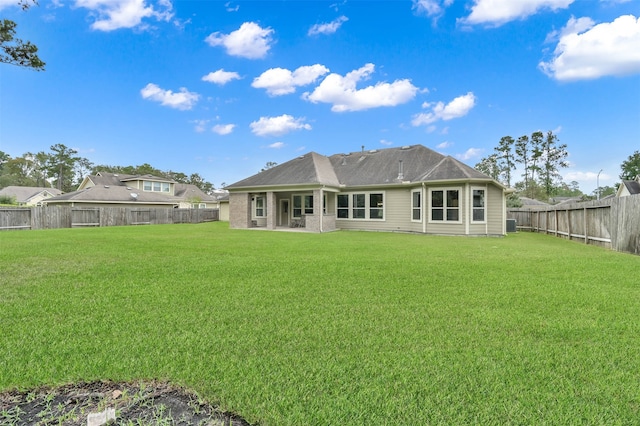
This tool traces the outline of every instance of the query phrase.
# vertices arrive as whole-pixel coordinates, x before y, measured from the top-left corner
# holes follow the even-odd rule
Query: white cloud
[[[383,139],[381,141],[380,139],[380,144],[388,146],[393,145],[393,142]]]
[[[547,62],[540,62],[539,67],[546,75],[561,81],[569,81],[593,79],[605,76],[619,76],[640,73],[640,19],[632,15],[625,15],[617,18],[612,22],[595,25],[590,18],[571,18],[560,33],[558,43],[554,51],[553,58]]]
[[[412,100],[419,89],[412,84],[409,79],[397,80],[392,83],[378,83],[374,86],[370,86],[360,89],[356,89],[357,82],[368,78],[375,68],[374,64],[369,63],[359,69],[350,72],[344,76],[334,73],[328,75],[312,93],[305,93],[302,98],[314,103],[321,102],[333,104],[331,110],[335,112],[356,111],[385,106],[395,106]]]
[[[280,149],[284,147],[286,145],[282,142],[276,142],[267,146],[270,148],[275,149]]]
[[[460,22],[473,25],[478,24],[488,24],[498,26],[514,20],[523,19],[535,14],[544,9],[549,9],[553,11],[567,8],[576,0],[474,0],[475,4],[473,5],[471,13],[468,17],[459,19]]]
[[[209,123],[210,120],[206,120],[202,119],[200,120],[196,120],[190,121],[195,124],[194,130],[199,133],[201,133],[205,131],[208,123]]]
[[[277,117],[262,117],[257,121],[252,122],[250,125],[253,133],[259,136],[280,136],[296,130],[311,130],[311,126],[304,122],[305,118],[295,118],[290,115],[285,114]]]
[[[448,141],[446,141],[437,145],[436,148],[441,149],[445,149],[450,147],[453,146],[453,143]]]
[[[233,4],[230,2],[226,2],[225,5],[226,11],[229,12],[235,12],[239,10],[239,5],[232,6],[231,4]]]
[[[111,31],[124,28],[144,27],[143,18],[154,18],[159,21],[170,21],[174,15],[171,1],[167,0],[159,0],[153,3],[146,0],[75,0],[74,6],[82,8],[89,9],[95,17],[95,21],[91,25],[92,29],[103,31]]]
[[[297,86],[302,86],[310,84],[314,82],[321,76],[329,72],[329,69],[319,63],[311,66],[304,66],[300,67],[293,72],[289,70],[281,68],[271,68],[253,80],[252,87],[257,88],[264,88],[270,96],[276,96],[288,94],[295,92]]]
[[[442,102],[438,102],[435,104],[423,104],[423,107],[432,109],[430,112],[426,113],[415,114],[412,121],[412,126],[417,126],[430,124],[440,120],[446,121],[465,116],[475,106],[476,98],[472,92],[468,92],[467,94],[457,97],[447,104],[446,105]]]
[[[444,13],[444,9],[452,4],[454,0],[413,0],[412,8],[416,13],[436,18],[440,17]]]
[[[190,92],[185,88],[180,88],[179,92],[175,93],[170,90],[165,90],[152,83],[147,84],[140,92],[143,98],[158,102],[162,105],[181,110],[190,110],[196,104],[200,97],[200,95],[196,93]]]
[[[273,30],[270,28],[262,28],[257,24],[253,22],[244,22],[239,29],[228,34],[224,34],[217,32],[210,34],[205,40],[210,46],[223,46],[229,55],[242,57],[250,59],[257,59],[265,57],[271,46]]]
[[[345,22],[349,19],[345,16],[341,16],[331,22],[322,24],[316,24],[311,27],[308,32],[308,35],[328,34],[332,34],[336,32],[341,26]]]
[[[464,161],[475,158],[480,157],[483,151],[483,149],[475,148],[470,148],[462,154],[457,154],[456,156],[459,160]]]
[[[219,125],[215,125],[212,129],[213,132],[218,134],[221,135],[227,135],[231,133],[235,127],[235,124],[217,124]]]
[[[214,72],[210,72],[210,73],[202,77],[202,80],[205,81],[221,85],[224,85],[229,82],[235,79],[240,79],[239,73],[225,71],[223,68]]]

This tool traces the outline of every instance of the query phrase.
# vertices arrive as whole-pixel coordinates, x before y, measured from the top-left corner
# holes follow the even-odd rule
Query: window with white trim
[[[374,192],[376,193],[358,193],[338,194],[337,198],[336,215],[338,219],[376,220],[384,220],[384,193]]]
[[[421,221],[422,217],[421,216],[422,208],[421,204],[422,192],[421,190],[411,191],[412,207],[412,221]]]
[[[459,201],[460,189],[430,189],[431,201],[431,221],[456,222],[460,222]]]
[[[293,211],[292,213],[294,218],[300,218],[304,214],[313,214],[313,195],[293,195]]]
[[[147,181],[143,181],[143,190],[145,191],[158,192],[170,192],[170,183],[164,182]]]
[[[263,217],[265,216],[266,206],[266,201],[264,196],[255,196],[255,217]]]
[[[485,189],[472,189],[472,221],[477,222],[485,222]]]

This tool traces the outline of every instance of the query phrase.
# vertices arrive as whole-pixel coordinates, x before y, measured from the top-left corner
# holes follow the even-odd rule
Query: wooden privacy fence
[[[557,206],[551,206],[544,210],[520,209],[508,209],[508,219],[515,219],[517,229],[545,233],[572,240],[606,247],[618,251],[640,255],[640,194],[631,196]]]
[[[219,220],[219,209],[191,209],[157,208],[105,207],[83,208],[64,206],[39,206],[26,208],[0,208],[0,230],[41,229],[118,226],[153,224],[198,223]]]

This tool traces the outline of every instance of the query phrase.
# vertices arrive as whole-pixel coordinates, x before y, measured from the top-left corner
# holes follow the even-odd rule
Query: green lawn
[[[0,232],[0,389],[96,380],[166,379],[196,391],[204,398],[261,425],[585,424],[624,425],[637,423],[640,416],[640,258],[543,235],[520,233],[501,238],[442,237],[387,233],[343,232],[316,234],[230,230],[224,222],[203,224]]]

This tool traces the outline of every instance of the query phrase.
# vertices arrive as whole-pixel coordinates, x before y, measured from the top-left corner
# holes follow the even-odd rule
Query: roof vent
[[[368,152],[370,153],[376,153],[379,151],[377,149],[373,149]]]
[[[109,188],[109,185],[104,185],[104,188]]]
[[[399,164],[398,177],[397,179],[401,181],[404,179],[403,168],[403,160],[399,160]]]
[[[401,149],[404,150],[410,149],[412,147],[409,145],[404,145],[406,146],[402,146]]]
[[[346,157],[343,153],[341,165],[343,165],[343,166],[347,165]]]
[[[138,196],[138,194],[133,192],[129,195],[135,200],[137,200]]]

